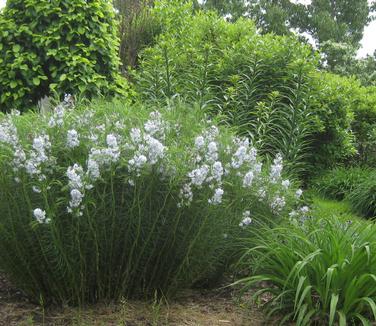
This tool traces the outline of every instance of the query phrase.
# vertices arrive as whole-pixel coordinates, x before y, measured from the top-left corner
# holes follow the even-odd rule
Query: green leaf
[[[329,326],[333,325],[334,320],[336,312],[336,309],[338,302],[339,297],[338,294],[332,294],[331,298],[330,307],[329,325]]]
[[[66,74],[62,74],[59,79],[61,81],[62,81],[66,80],[67,76]]]
[[[13,46],[13,52],[18,53],[19,52],[21,48],[20,45],[16,44],[14,45]]]
[[[17,82],[15,81],[11,81],[10,83],[10,87],[13,89],[17,87]]]
[[[39,86],[40,84],[40,79],[38,77],[34,77],[33,79],[33,83],[35,86]]]

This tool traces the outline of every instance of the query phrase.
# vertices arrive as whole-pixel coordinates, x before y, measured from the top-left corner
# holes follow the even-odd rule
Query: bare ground
[[[105,325],[113,326],[117,325],[138,326],[162,326],[166,325],[177,326],[224,326],[228,325],[239,326],[257,326],[263,324],[264,316],[256,307],[250,307],[234,298],[231,292],[215,291],[188,291],[172,302],[154,302],[126,301],[116,304],[101,304],[80,308],[65,308],[49,307],[44,310],[40,307],[31,303],[0,274],[0,326],[27,326],[32,325],[55,326],[94,326]]]

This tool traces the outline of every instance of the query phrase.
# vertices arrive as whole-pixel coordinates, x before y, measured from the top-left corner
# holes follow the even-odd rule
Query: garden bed
[[[0,326],[27,325],[47,325],[62,326],[75,325],[79,326],[94,325],[127,325],[131,326],[146,325],[211,325],[249,325],[253,326],[261,325],[264,319],[263,314],[254,307],[250,309],[243,304],[236,301],[231,292],[225,291],[206,291],[198,290],[186,292],[174,302],[161,302],[124,301],[118,304],[99,304],[82,308],[65,308],[49,307],[44,310],[39,306],[29,302],[27,298],[10,284],[4,276],[0,274]]]

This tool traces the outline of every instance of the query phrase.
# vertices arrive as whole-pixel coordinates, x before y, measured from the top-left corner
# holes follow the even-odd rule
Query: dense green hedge
[[[124,93],[125,83],[119,75],[119,69],[117,27],[115,23],[113,6],[109,0],[95,0],[91,1],[79,0],[8,0],[6,6],[0,14],[0,111],[7,111],[14,108],[24,111],[45,96],[57,95],[61,97],[65,93],[77,94],[88,97],[119,93]]]
[[[168,6],[156,9],[159,16],[177,15],[177,28],[166,28],[158,38],[156,44],[142,52],[140,69],[135,74],[136,87],[142,99],[148,101],[164,102],[168,98],[179,96],[190,102],[198,102],[202,108],[209,109],[211,113],[223,115],[225,122],[237,126],[243,134],[251,134],[261,152],[268,155],[280,152],[292,164],[294,169],[299,172],[335,165],[339,161],[352,157],[356,153],[354,135],[350,129],[359,100],[352,94],[360,89],[359,83],[353,80],[326,73],[318,72],[317,58],[313,51],[293,38],[258,34],[252,21],[241,19],[234,23],[227,22],[213,13],[201,12],[195,13],[185,4],[179,9],[176,5],[174,11]],[[180,15],[182,11],[186,12],[184,18]]]

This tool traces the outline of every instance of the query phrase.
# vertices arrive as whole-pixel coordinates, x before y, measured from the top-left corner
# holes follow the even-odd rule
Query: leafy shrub
[[[345,222],[335,217],[330,218],[306,220],[303,224],[290,224],[273,229],[269,228],[252,234],[247,245],[249,249],[242,261],[245,267],[252,268],[252,275],[240,281],[245,291],[258,285],[262,287],[254,294],[254,298],[258,298],[267,293],[271,294],[271,299],[265,304],[270,315],[284,316],[282,323],[293,319],[297,325],[335,325],[360,324],[367,325],[376,320],[376,289],[374,285],[376,280],[376,234],[375,226],[366,222],[358,223]]]
[[[252,20],[240,19],[234,23],[226,22],[214,13],[200,12],[193,14],[184,3],[186,13],[183,23],[179,15],[177,29],[165,29],[157,39],[155,45],[142,52],[139,72],[135,72],[136,88],[144,100],[161,103],[172,97],[179,96],[190,102],[198,103],[214,115],[219,114],[225,123],[238,126],[241,134],[251,134],[261,153],[273,156],[278,152],[282,153],[291,169],[298,173],[304,172],[318,162],[323,166],[330,166],[340,159],[347,158],[355,153],[350,125],[353,118],[350,94],[352,82],[326,74],[316,73],[317,58],[310,49],[294,38],[271,35],[258,35]],[[171,6],[166,6],[157,10],[169,12],[165,16],[176,14],[168,11]],[[341,88],[346,89],[346,95],[340,94]]]
[[[356,111],[358,105],[357,94],[360,88],[359,82],[354,79],[347,78],[328,73],[317,73],[312,80],[312,93],[310,99],[310,105],[319,116],[317,128],[313,137],[312,151],[315,154],[311,156],[312,170],[309,172],[314,173],[319,169],[326,169],[334,167],[338,164],[348,160],[356,154],[355,141],[354,136],[351,130],[351,124],[354,118],[354,111]]]
[[[353,208],[364,215],[368,217],[376,217],[376,171],[374,170],[365,178],[350,192],[348,197]]]
[[[55,0],[51,1],[27,0],[9,0],[0,15],[0,110],[4,112],[14,108],[22,110],[35,104],[43,97],[57,94],[61,96],[65,93],[78,94],[88,97],[118,93],[124,93],[124,83],[119,74],[117,27],[114,23],[114,10],[109,1],[105,0]]]
[[[60,105],[52,116],[42,117],[33,114],[3,116],[0,125],[0,238],[1,268],[7,272],[20,288],[36,300],[77,303],[130,296],[153,295],[157,290],[168,296],[180,288],[190,286],[204,279],[209,279],[231,259],[229,252],[233,240],[251,221],[267,217],[277,217],[290,210],[300,193],[295,194],[288,181],[281,178],[282,160],[280,156],[276,157],[268,172],[257,159],[257,153],[248,140],[234,137],[231,132],[211,125],[200,110],[179,106],[152,112],[142,107],[128,107],[121,102],[94,105],[95,111],[88,109],[67,110]]]
[[[361,163],[373,166],[376,164],[376,86],[372,87],[363,87],[359,89],[358,93],[353,93],[353,97],[357,97],[356,106],[354,113],[354,120],[352,124],[352,129],[355,135],[357,148],[359,154],[357,158]]]
[[[371,173],[371,170],[365,168],[359,167],[339,167],[328,171],[323,174],[312,181],[312,188],[322,195],[329,198],[341,200],[344,199],[361,183],[369,177]]]

